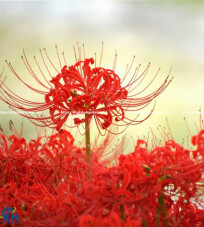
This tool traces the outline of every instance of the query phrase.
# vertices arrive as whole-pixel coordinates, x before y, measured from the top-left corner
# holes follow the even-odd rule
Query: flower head
[[[39,102],[31,101],[17,95],[7,87],[3,81],[1,84],[1,99],[8,104],[22,115],[27,117],[37,125],[53,127],[60,130],[70,115],[78,115],[74,117],[74,125],[77,126],[88,121],[90,125],[91,119],[95,119],[96,124],[99,131],[108,129],[110,125],[128,126],[140,123],[150,116],[151,112],[143,120],[138,120],[136,113],[131,120],[127,115],[127,111],[137,111],[144,108],[162,92],[169,85],[168,76],[160,87],[153,92],[142,97],[141,95],[150,85],[158,74],[159,70],[147,86],[141,90],[137,90],[149,70],[150,63],[141,74],[139,65],[131,78],[127,83],[127,76],[132,66],[133,62],[126,72],[122,79],[115,71],[115,63],[113,69],[108,69],[101,67],[101,60],[98,67],[93,58],[87,58],[81,59],[79,53],[79,58],[74,65],[69,66],[65,65],[63,67],[58,53],[60,65],[60,70],[59,72],[50,59],[46,51],[44,53],[40,50],[43,63],[47,71],[50,76],[50,80],[46,78],[40,65],[35,57],[35,61],[42,77],[34,72],[29,63],[25,54],[22,58],[28,71],[35,80],[41,86],[41,90],[35,88],[23,81],[13,68],[11,64],[6,62],[14,74],[20,79],[23,84],[33,91],[45,97],[43,102]],[[47,109],[50,113],[45,116],[46,114],[33,116],[30,112],[46,111]],[[56,69],[57,75],[52,76],[49,67]],[[116,62],[117,54],[114,61]],[[79,116],[83,113],[83,117]]]

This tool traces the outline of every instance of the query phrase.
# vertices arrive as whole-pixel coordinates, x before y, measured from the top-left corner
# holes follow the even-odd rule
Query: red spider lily
[[[150,82],[142,89],[138,89],[148,72],[150,63],[142,73],[140,73],[140,65],[135,71],[131,79],[127,82],[127,77],[132,66],[133,62],[121,79],[115,71],[116,55],[113,69],[108,69],[101,67],[101,61],[97,68],[93,58],[84,58],[82,61],[79,52],[79,60],[73,65],[69,66],[65,65],[63,67],[58,53],[60,67],[60,71],[55,67],[45,49],[45,55],[40,51],[43,63],[51,79],[46,78],[42,68],[35,58],[39,73],[35,73],[31,67],[25,55],[22,58],[29,73],[41,88],[37,89],[23,81],[13,68],[11,64],[7,62],[8,66],[18,79],[26,86],[34,92],[44,96],[44,102],[37,102],[26,99],[16,94],[2,81],[1,84],[0,99],[9,104],[9,106],[28,118],[37,125],[53,127],[60,130],[70,115],[86,113],[85,117],[75,117],[74,120],[75,127],[85,122],[90,122],[94,118],[100,134],[102,129],[107,131],[110,125],[128,126],[129,125],[139,124],[149,117],[152,112],[151,110],[149,115],[142,120],[138,120],[135,113],[134,118],[130,119],[127,115],[128,112],[138,111],[144,108],[161,93],[163,92],[170,82],[166,78],[159,88],[145,96],[141,96],[152,83],[158,74],[159,70]],[[49,115],[37,115],[33,116],[30,112],[40,112],[49,110]],[[57,75],[52,77],[50,67],[56,70]],[[42,78],[40,80],[40,73]],[[47,56],[47,62],[45,58]]]
[[[0,210],[7,206],[16,207],[19,217],[19,221],[22,226],[81,226],[99,226],[103,227],[110,226],[145,226],[145,224],[149,226],[165,226],[165,221],[159,200],[162,194],[169,225],[176,226],[191,226],[202,227],[204,222],[204,215],[202,207],[203,181],[204,162],[202,156],[193,157],[192,152],[185,149],[173,141],[167,141],[164,147],[156,147],[149,153],[147,149],[147,143],[139,139],[134,152],[128,155],[120,155],[119,162],[111,167],[100,161],[97,156],[93,156],[94,160],[90,169],[87,165],[84,150],[73,145],[74,140],[71,134],[65,130],[60,134],[54,134],[50,137],[42,136],[27,143],[24,138],[13,135],[9,138],[10,145],[3,134],[0,138],[0,175],[1,179],[0,190]],[[203,139],[200,132],[197,138],[197,154],[201,154]],[[92,177],[87,181],[86,171],[88,167],[92,172]]]
[[[0,174],[1,178],[0,191],[0,210],[7,206],[16,208],[18,212],[22,226],[59,226],[63,223],[68,226],[76,226],[78,218],[76,212],[80,212],[80,199],[77,198],[77,192],[86,179],[86,173],[87,163],[86,165],[84,150],[76,147],[73,144],[74,140],[71,134],[65,130],[60,134],[54,134],[48,138],[44,136],[35,140],[31,140],[28,145],[24,138],[20,138],[13,135],[8,139],[12,142],[9,145],[5,136],[1,134],[0,143]],[[101,169],[97,166],[97,160],[95,160],[95,169]]]
[[[164,226],[166,221],[175,226],[180,226],[180,218],[186,215],[186,207],[193,202],[202,207],[203,183],[203,179],[204,163],[203,158],[193,158],[191,151],[185,149],[173,141],[167,141],[164,147],[157,147],[149,153],[145,141],[139,139],[134,152],[128,155],[121,155],[119,159],[119,164],[103,171],[92,176],[93,180],[84,183],[81,196],[87,201],[87,212],[84,214],[91,214],[94,224],[96,220],[92,217],[105,217],[109,215],[113,212],[121,213],[120,209],[121,205],[124,209],[124,217],[142,221],[144,217],[148,226],[160,223]],[[203,214],[199,208],[193,211],[189,211],[189,223],[198,223],[198,226],[202,226]],[[167,220],[162,215],[157,217],[161,204],[160,198],[162,195],[166,209]],[[181,207],[178,214],[175,208],[179,203]],[[203,143],[203,136],[201,143]]]
[[[27,143],[24,138],[13,135],[7,139],[3,134],[0,134],[0,175],[1,179],[0,190],[0,210],[7,206],[12,207],[16,207],[20,220],[21,226],[59,226],[63,225],[70,226],[78,226],[78,219],[79,215],[83,214],[86,203],[84,199],[79,197],[78,192],[87,179],[86,172],[88,167],[85,158],[85,150],[74,146],[74,138],[68,131],[64,130],[61,134],[57,133],[48,137],[44,135],[38,137],[35,141],[34,139]],[[93,163],[91,169],[93,173],[98,172],[104,169],[103,162],[99,163],[100,153],[103,146],[99,146],[99,152],[96,151],[92,157]],[[108,136],[105,143],[108,144]],[[97,146],[93,149],[97,150]]]
[[[199,209],[196,204],[192,203],[186,203],[182,198],[178,198],[180,199],[174,204],[173,205],[169,211],[169,219],[172,220],[172,225],[174,226],[189,227],[194,226],[198,227],[202,227],[204,223],[204,211],[203,209]]]

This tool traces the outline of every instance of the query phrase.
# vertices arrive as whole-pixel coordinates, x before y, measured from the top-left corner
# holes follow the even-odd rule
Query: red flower
[[[20,79],[23,84],[33,91],[45,97],[43,102],[37,102],[29,100],[19,96],[7,87],[2,80],[0,99],[7,103],[22,115],[27,117],[37,125],[53,127],[60,130],[63,125],[71,114],[78,114],[86,113],[85,117],[76,116],[74,119],[75,126],[79,125],[94,118],[98,129],[101,133],[101,129],[107,129],[111,124],[115,125],[126,126],[140,123],[150,116],[151,110],[148,116],[141,120],[137,119],[135,112],[132,120],[125,113],[143,109],[167,87],[170,81],[167,81],[168,76],[158,89],[151,93],[142,97],[141,94],[148,88],[155,78],[159,71],[145,88],[137,91],[137,87],[141,84],[149,69],[150,65],[139,75],[140,65],[135,71],[131,79],[127,83],[126,79],[131,67],[130,66],[122,80],[113,69],[108,69],[95,65],[91,67],[94,63],[94,59],[92,58],[77,61],[74,65],[61,67],[61,62],[59,57],[61,70],[58,71],[50,59],[45,49],[45,54],[49,63],[57,72],[56,76],[51,76],[50,69],[42,52],[40,51],[44,65],[51,78],[49,82],[43,71],[35,57],[35,59],[42,78],[40,80],[40,75],[35,73],[31,67],[25,55],[22,58],[26,66],[28,71],[34,79],[41,87],[41,89],[37,89],[23,81],[15,71],[10,63],[7,63],[12,72]],[[34,116],[29,113],[45,111],[49,109],[49,116],[39,115]]]
[[[128,227],[141,226],[146,222],[146,226],[164,226],[167,218],[170,226],[194,226],[201,227],[204,223],[203,200],[203,175],[204,165],[203,156],[200,155],[194,158],[191,151],[185,149],[173,141],[167,141],[164,146],[155,148],[149,152],[145,141],[138,139],[134,152],[128,155],[121,155],[115,165],[107,166],[105,162],[98,159],[100,152],[95,156],[91,168],[86,164],[85,150],[74,146],[74,138],[68,131],[64,130],[61,134],[53,134],[49,138],[45,135],[38,136],[38,138],[27,143],[25,139],[16,135],[9,136],[9,143],[5,136],[0,133],[0,211],[5,207],[15,207],[19,216],[19,221],[22,226],[74,226],[95,226],[99,227],[114,226]],[[198,146],[196,154],[201,154],[203,150],[203,130],[193,139]],[[164,217],[160,199],[162,196],[167,216]],[[88,181],[86,175],[87,167],[92,173]],[[104,146],[109,143],[105,141]]]
[[[162,214],[157,221],[157,214],[159,206],[161,206],[161,198],[163,198],[167,212],[168,222],[174,224],[175,220],[178,227],[182,216],[189,216],[188,222],[192,225],[196,223],[201,227],[202,212],[198,209],[190,211],[188,215],[186,214],[190,203],[202,206],[203,182],[203,174],[204,166],[203,157],[193,158],[191,151],[185,149],[181,146],[173,141],[167,141],[163,147],[155,147],[152,151],[148,151],[146,142],[142,140],[138,140],[137,144],[133,153],[126,155],[121,155],[119,159],[119,163],[114,166],[92,175],[92,180],[84,183],[81,192],[80,197],[86,201],[87,211],[85,214],[89,214],[95,217],[105,217],[111,215],[112,212],[116,212],[122,216],[120,208],[122,204],[124,216],[138,221],[143,217],[145,218],[148,226],[151,225],[155,226],[158,221],[164,226],[165,221]],[[199,133],[198,138],[202,138],[201,144],[203,144],[203,138]],[[200,145],[197,151],[200,152]]]

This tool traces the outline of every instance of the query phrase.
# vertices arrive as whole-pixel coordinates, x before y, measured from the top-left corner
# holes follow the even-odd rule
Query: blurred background
[[[34,55],[40,59],[39,48],[46,48],[53,61],[58,66],[57,56],[54,47],[57,43],[60,52],[64,51],[69,65],[75,62],[74,58],[73,45],[85,43],[86,57],[94,57],[95,51],[99,59],[101,48],[101,42],[104,41],[104,50],[102,66],[112,68],[114,55],[117,48],[118,58],[116,71],[119,75],[123,75],[127,64],[131,63],[132,57],[136,56],[133,70],[129,75],[130,79],[136,66],[141,63],[144,69],[150,61],[151,65],[146,83],[154,76],[160,66],[161,68],[158,78],[148,91],[152,91],[162,83],[172,67],[171,75],[174,79],[167,89],[157,98],[155,111],[150,118],[140,125],[129,127],[125,132],[129,141],[132,135],[133,141],[147,135],[150,127],[160,138],[161,136],[157,129],[159,125],[167,128],[166,117],[168,119],[171,130],[176,141],[186,140],[188,133],[184,120],[185,116],[192,134],[197,133],[196,124],[199,128],[199,114],[198,110],[204,108],[203,102],[204,92],[203,86],[204,80],[204,4],[200,1],[114,1],[96,0],[52,2],[47,1],[25,2],[0,2],[0,71],[3,71],[3,76],[7,76],[6,83],[11,90],[29,99],[36,100],[41,98],[29,93],[10,71],[5,63],[5,59],[11,62],[17,73],[27,82],[33,85],[33,81],[26,70],[21,58],[23,47],[32,67],[36,68],[33,57]],[[22,118],[17,115],[4,113],[9,110],[6,104],[0,101],[0,123],[6,134],[10,131],[8,121],[12,120],[19,131]],[[36,128],[26,119],[24,125],[24,136],[28,139],[36,136]],[[92,136],[97,134],[96,128],[92,125]],[[130,152],[133,144],[131,140],[128,145]],[[145,111],[150,111],[153,106],[153,102]],[[81,136],[77,133],[77,139],[81,140]]]

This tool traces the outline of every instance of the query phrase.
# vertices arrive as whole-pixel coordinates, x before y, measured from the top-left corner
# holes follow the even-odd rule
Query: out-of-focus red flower
[[[121,155],[116,163],[109,165],[104,161],[99,159],[101,146],[98,153],[94,151],[93,162],[91,168],[86,162],[85,149],[74,146],[74,138],[68,131],[64,130],[61,134],[53,134],[49,137],[41,135],[36,140],[32,139],[28,144],[25,139],[16,135],[9,136],[9,141],[2,133],[0,136],[0,211],[5,207],[16,207],[19,217],[20,224],[27,227],[38,226],[67,226],[74,227],[93,226],[102,227],[111,226],[118,227],[141,226],[145,223],[149,226],[165,226],[165,219],[162,213],[160,199],[162,195],[169,225],[177,227],[191,226],[202,227],[204,223],[203,200],[203,182],[204,162],[202,154],[203,138],[200,133],[194,139],[197,145],[197,157],[193,156],[194,151],[187,150],[172,140],[166,142],[164,146],[156,147],[148,152],[146,141],[138,140],[134,152],[127,155]],[[91,178],[87,178],[86,172],[88,168],[91,172]]]
[[[117,73],[112,69],[107,69],[96,65],[93,58],[86,58],[77,62],[73,65],[69,66],[62,66],[60,61],[61,70],[58,71],[45,51],[48,61],[47,63],[41,51],[41,55],[43,60],[44,65],[51,79],[46,78],[43,71],[35,58],[39,70],[38,74],[32,69],[25,55],[22,57],[28,71],[41,88],[37,89],[23,81],[15,71],[9,62],[8,65],[12,71],[23,84],[34,92],[44,96],[44,101],[40,102],[32,101],[16,94],[2,81],[0,94],[0,99],[8,104],[22,115],[27,117],[37,125],[53,127],[59,131],[70,115],[78,114],[74,119],[75,126],[79,125],[89,120],[94,119],[99,130],[104,129],[108,130],[110,125],[114,125],[127,126],[131,124],[139,124],[151,115],[151,110],[148,116],[141,120],[137,119],[135,112],[144,108],[161,93],[163,92],[170,82],[166,78],[159,88],[149,94],[142,96],[158,74],[158,71],[153,79],[144,88],[138,89],[147,73],[150,66],[149,64],[144,71],[140,74],[140,65],[135,71],[130,80],[126,81],[130,68],[128,69],[123,78],[119,77]],[[51,77],[50,66],[56,70],[57,75]],[[127,115],[127,113],[135,111],[132,120]],[[40,112],[43,111],[43,115],[41,114],[34,115],[29,112]],[[50,111],[48,115],[44,114],[46,110]]]
[[[62,134],[54,134],[48,138],[44,136],[31,140],[28,145],[24,138],[13,135],[9,138],[9,144],[6,138],[2,133],[0,136],[0,175],[1,179],[0,184],[0,210],[7,206],[12,207],[16,207],[19,217],[19,221],[22,226],[59,226],[63,223],[68,226],[76,226],[78,218],[75,209],[80,213],[80,201],[77,197],[77,192],[86,179],[86,170],[87,166],[85,158],[84,150],[73,145],[74,140],[71,134],[64,129]]]
[[[187,217],[186,207],[193,202],[200,206],[203,206],[202,198],[204,182],[202,177],[204,169],[204,165],[203,158],[198,159],[193,157],[192,152],[184,148],[172,140],[166,142],[165,146],[157,147],[153,150],[149,152],[147,149],[146,142],[142,140],[138,140],[134,153],[119,156],[119,164],[105,170],[92,176],[92,181],[84,182],[80,196],[85,199],[87,204],[87,209],[92,216],[96,217],[100,216],[105,217],[109,215],[113,212],[121,213],[120,206],[123,205],[125,217],[141,221],[144,216],[148,225],[155,225],[159,221],[163,226],[165,221],[162,214],[157,221],[156,215],[158,211],[159,203],[159,197],[163,194],[169,223],[175,224],[175,226],[180,226],[178,221],[183,216]],[[199,223],[198,226],[201,226],[202,214],[201,210],[197,209],[192,212],[190,210],[189,218],[187,222],[191,223]],[[181,206],[178,212],[175,208],[175,204]]]

